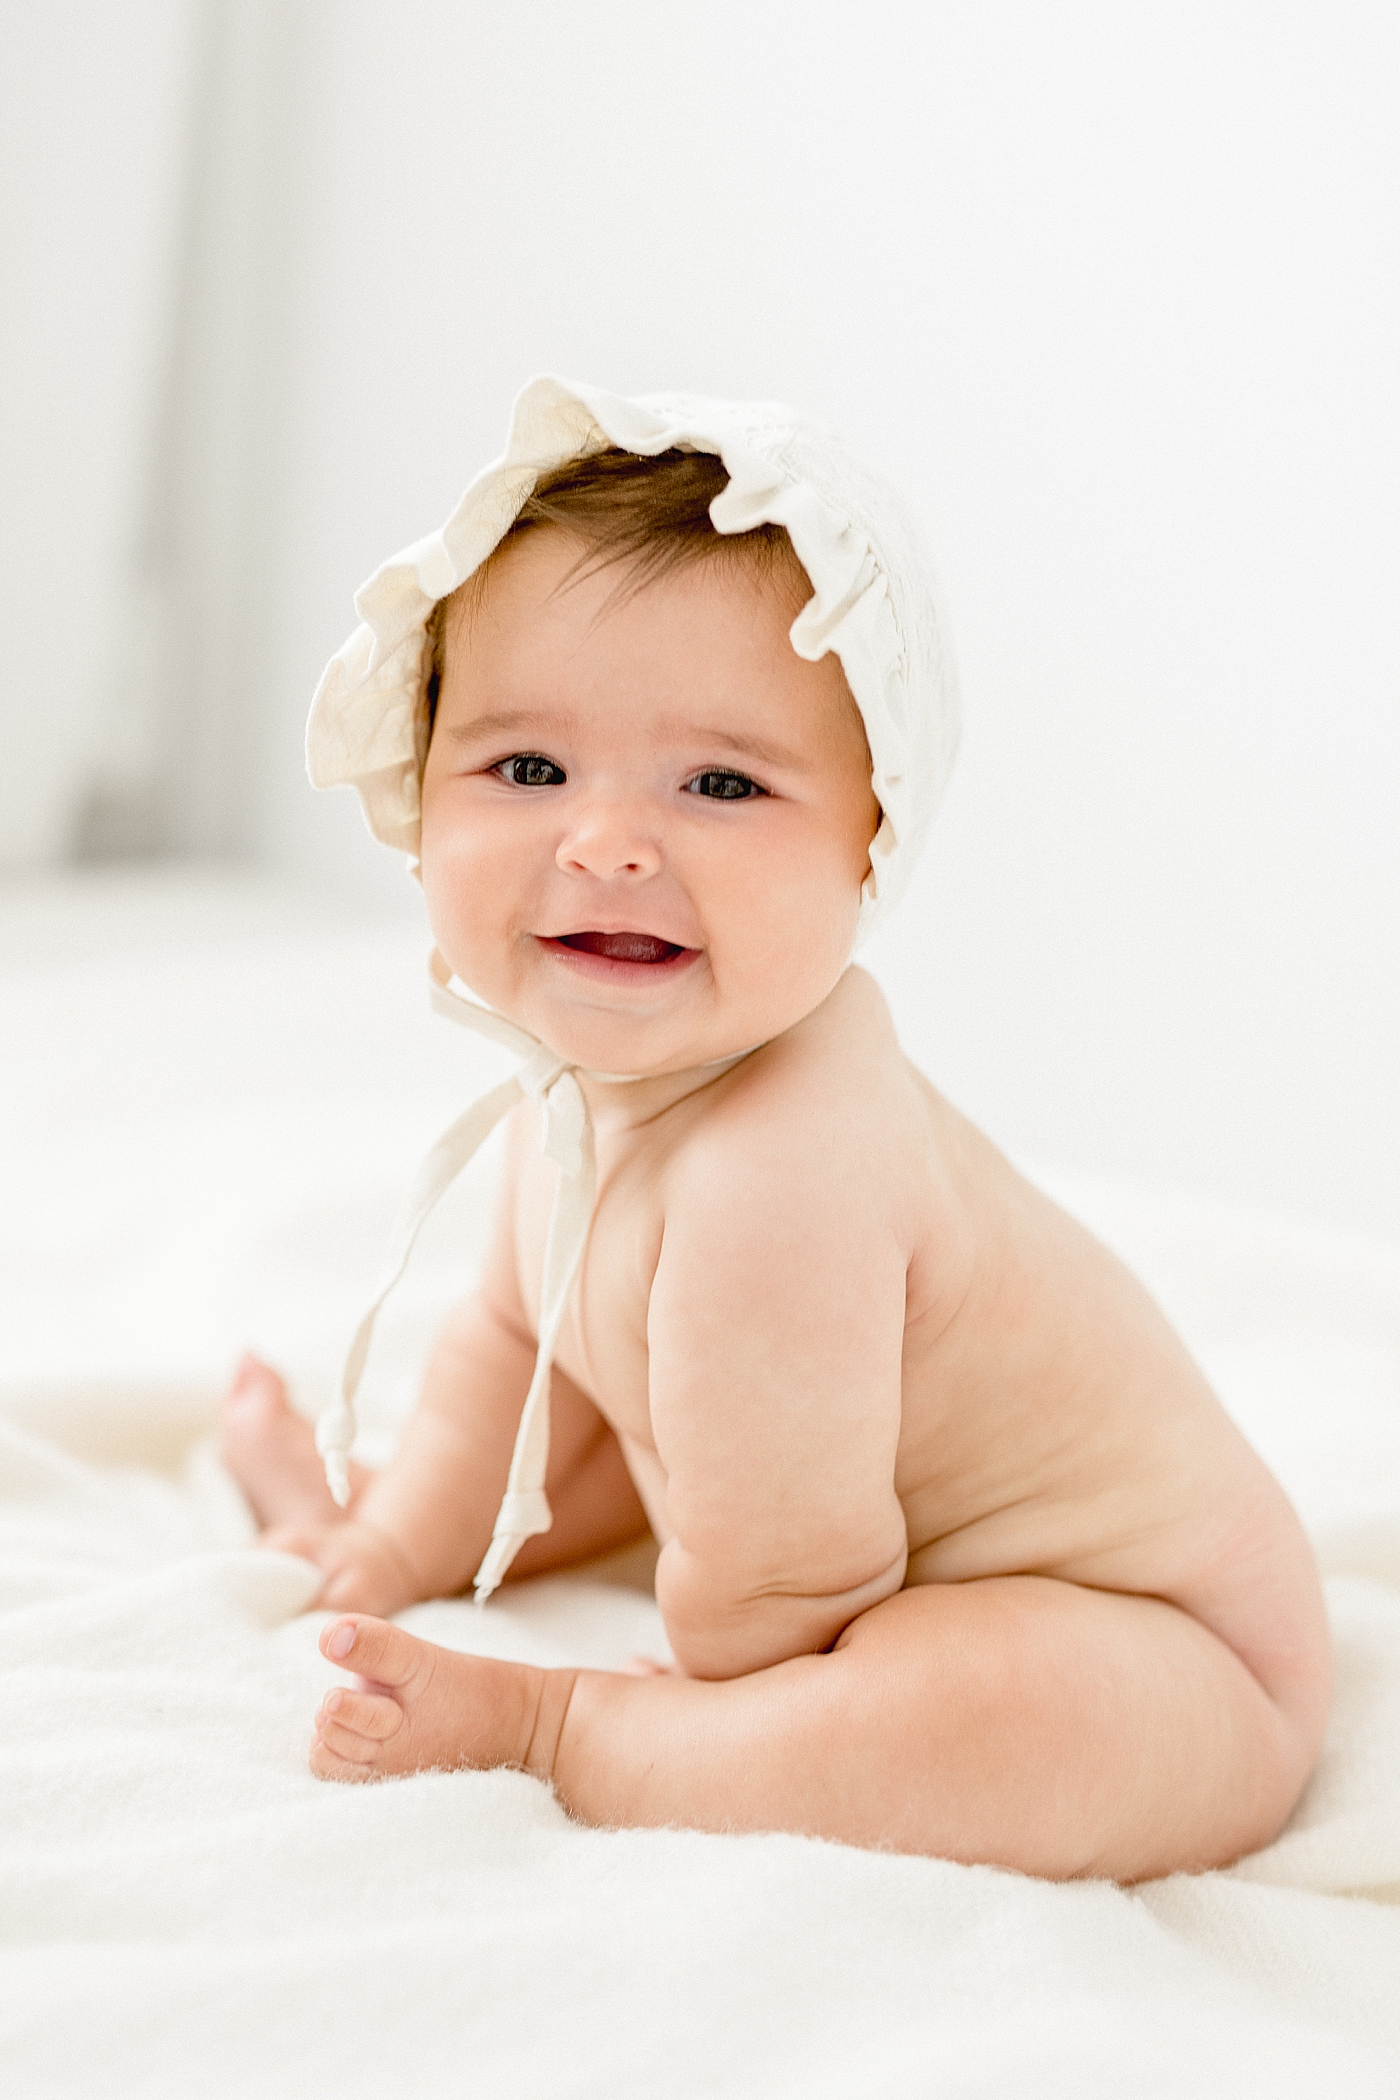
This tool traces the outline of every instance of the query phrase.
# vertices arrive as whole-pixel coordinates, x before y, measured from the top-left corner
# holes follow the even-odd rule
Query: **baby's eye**
[[[686,784],[686,792],[710,798],[727,800],[750,799],[764,795],[767,791],[743,774],[723,769],[705,769]]]
[[[565,784],[567,775],[555,762],[539,754],[516,754],[490,769],[509,784],[525,787],[543,787]]]

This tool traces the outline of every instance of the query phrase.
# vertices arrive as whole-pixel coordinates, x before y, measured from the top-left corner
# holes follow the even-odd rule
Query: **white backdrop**
[[[190,0],[142,0],[132,8],[95,5],[92,0],[0,0],[0,301],[0,631],[5,638],[0,687],[0,870],[61,857],[81,826],[85,802],[104,776],[132,779],[139,799],[151,761],[143,692],[128,683],[126,660],[139,651],[144,548],[162,403],[171,389],[171,318],[186,220],[196,9]]]
[[[509,398],[526,375],[549,368],[628,389],[665,385],[791,397],[835,422],[898,480],[921,510],[949,595],[966,696],[967,740],[944,820],[916,892],[871,953],[914,1056],[1017,1155],[1248,1198],[1400,1235],[1400,552],[1398,12],[1390,5],[1083,4],[714,1],[688,10],[615,0],[505,7],[419,0],[229,0],[223,31],[257,60],[219,69],[224,173],[203,218],[205,282],[236,252],[237,292],[185,338],[194,394],[234,437],[178,456],[184,605],[219,642],[166,699],[169,720],[212,723],[202,786],[179,791],[172,832],[336,885],[345,895],[412,908],[402,876],[365,838],[350,796],[313,798],[300,775],[300,727],[316,672],[351,624],[351,588],[386,554],[434,525],[501,437]],[[264,264],[246,267],[250,213]]]

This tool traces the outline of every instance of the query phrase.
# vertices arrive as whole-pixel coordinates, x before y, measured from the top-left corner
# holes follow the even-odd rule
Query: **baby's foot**
[[[250,1353],[242,1356],[224,1401],[221,1449],[225,1465],[239,1484],[261,1526],[333,1523],[342,1515],[330,1494],[311,1426],[289,1406],[283,1381],[275,1371]],[[352,1467],[352,1495],[356,1484],[358,1468]]]
[[[331,1621],[320,1637],[320,1650],[329,1660],[358,1673],[358,1685],[329,1691],[318,1712],[309,1765],[317,1777],[347,1781],[361,1781],[424,1770],[513,1765],[548,1777],[574,1674],[463,1654],[428,1643],[383,1620],[353,1616]]]
[[[388,1617],[425,1597],[424,1586],[388,1535],[352,1516],[337,1516],[334,1522],[278,1525],[264,1532],[258,1545],[300,1556],[322,1568],[325,1579],[316,1602],[324,1608],[358,1611]]]

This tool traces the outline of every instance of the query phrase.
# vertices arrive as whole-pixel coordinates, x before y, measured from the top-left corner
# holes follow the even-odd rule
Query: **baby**
[[[550,1357],[540,1298],[560,1166],[542,1152],[543,1106],[528,1094],[514,1110],[495,1234],[479,1290],[448,1320],[396,1458],[377,1476],[350,1465],[342,1510],[274,1372],[246,1358],[227,1403],[226,1453],[272,1543],[324,1570],[322,1652],[356,1679],[322,1701],[310,1763],[320,1777],[361,1780],[433,1767],[513,1765],[540,1776],[587,1823],[788,1831],[1060,1877],[1133,1879],[1228,1862],[1279,1832],[1318,1757],[1331,1671],[1317,1572],[1296,1516],[1146,1292],[1109,1252],[1026,1181],[902,1056],[880,989],[850,958],[857,935],[905,867],[952,753],[951,702],[930,600],[879,494],[831,442],[721,403],[632,402],[538,381],[518,404],[512,447],[443,532],[381,571],[358,600],[370,619],[327,674],[311,736],[319,778],[354,778],[380,836],[415,849],[440,966],[573,1078],[598,1193]],[[654,1532],[657,1594],[677,1667],[628,1673],[526,1667],[443,1650],[389,1623],[412,1601],[462,1593],[487,1555],[538,1353],[553,1437],[526,1423],[545,1494],[520,1453],[484,1584],[578,1563]]]

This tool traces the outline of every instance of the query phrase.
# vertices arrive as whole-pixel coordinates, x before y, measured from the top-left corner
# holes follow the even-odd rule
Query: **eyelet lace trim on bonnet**
[[[515,403],[505,453],[470,485],[446,525],[385,563],[355,595],[361,623],[326,668],[314,698],[307,734],[308,771],[315,786],[354,785],[373,836],[416,859],[419,850],[426,623],[434,605],[474,573],[502,539],[540,475],[575,458],[615,446],[645,456],[677,447],[719,454],[730,477],[709,513],[718,532],[737,535],[767,523],[785,525],[814,590],[790,628],[792,646],[807,661],[836,653],[865,726],[881,818],[862,895],[857,938],[862,939],[902,892],[942,795],[957,749],[959,718],[956,679],[938,592],[915,527],[892,492],[849,455],[839,440],[782,405],[726,402],[676,393],[630,398],[544,376],[527,384]],[[521,1542],[551,1524],[543,1486],[548,1453],[548,1388],[554,1342],[588,1233],[594,1193],[593,1135],[584,1097],[566,1062],[514,1025],[450,991],[445,963],[433,956],[433,1002],[439,1011],[520,1051],[521,1070],[453,1123],[420,1167],[393,1233],[384,1283],[354,1336],[338,1400],[321,1419],[317,1436],[336,1503],[346,1506],[354,1400],[379,1306],[405,1267],[423,1218],[512,1105],[529,1094],[545,1106],[545,1150],[560,1164],[560,1183],[548,1234],[537,1359],[493,1540],[475,1583],[479,1600],[497,1587]]]

